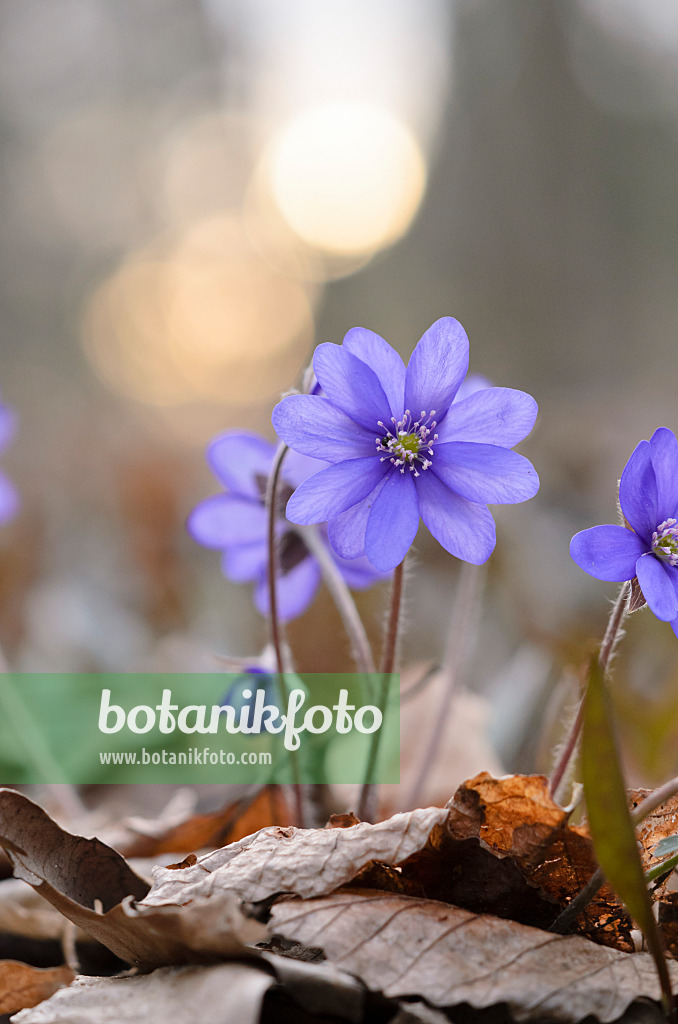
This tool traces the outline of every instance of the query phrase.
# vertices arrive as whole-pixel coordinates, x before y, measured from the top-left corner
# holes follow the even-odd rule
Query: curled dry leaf
[[[618,1019],[632,1002],[641,998],[659,999],[660,991],[654,963],[647,954],[630,955],[600,946],[580,936],[560,936],[489,915],[478,915],[437,901],[378,892],[353,890],[318,899],[280,901],[273,909],[269,929],[308,946],[320,946],[329,960],[356,974],[370,989],[390,998],[422,997],[437,1007],[452,1007],[465,1002],[478,1009],[504,1003],[515,1021],[555,1019],[562,1024],[575,1024],[591,1014],[603,1023]],[[669,965],[674,982],[678,980],[678,964]]]
[[[245,900],[257,902],[280,893],[292,893],[306,897],[323,895],[353,880],[359,872],[375,861],[397,866],[426,846],[433,828],[446,820],[448,811],[441,808],[428,808],[400,814],[374,825],[364,822],[344,828],[306,830],[294,828],[266,828],[236,843],[200,857],[195,865],[180,872],[157,868],[153,870],[154,885],[142,903],[145,908],[168,902],[181,903],[222,890],[229,890]]]
[[[434,885],[427,886],[425,894],[477,910],[497,913],[528,923],[547,927],[557,915],[557,908],[565,906],[588,881],[598,866],[587,829],[570,825],[567,813],[550,798],[547,779],[543,776],[508,776],[497,779],[484,772],[460,786],[448,806],[450,814],[446,829],[437,830],[432,838],[433,845],[444,859],[456,860],[465,852],[458,847],[458,840],[474,840],[487,857],[465,847],[469,869],[463,873],[461,893],[458,885],[453,893]],[[579,931],[598,942],[632,953],[631,920],[609,886],[604,886],[579,918]]]
[[[55,993],[61,987],[69,985],[75,976],[68,967],[38,968],[14,961],[0,961],[0,1014],[12,1014],[22,1009],[35,1006]]]
[[[64,831],[39,807],[14,790],[0,790],[0,842],[11,858],[16,876],[29,883],[63,915],[124,960],[136,965],[156,965],[211,961],[232,956],[254,956],[247,944],[259,940],[263,926],[241,914],[239,900],[230,892],[209,893],[198,903],[185,900],[191,906],[177,906],[177,901],[156,900],[151,907],[140,902],[149,890],[149,884],[134,873],[119,853],[97,840],[74,836]]]

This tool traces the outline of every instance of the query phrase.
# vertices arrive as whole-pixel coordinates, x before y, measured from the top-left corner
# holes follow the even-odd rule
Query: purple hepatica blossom
[[[287,396],[273,411],[275,431],[296,451],[332,463],[299,486],[287,505],[287,517],[294,523],[328,522],[328,536],[336,552],[347,558],[365,554],[374,567],[385,572],[401,562],[415,537],[420,517],[445,550],[475,565],[485,562],[495,547],[495,527],[487,503],[516,503],[534,496],[539,486],[538,476],[527,459],[509,449],[531,432],[538,406],[528,394],[507,388],[483,387],[454,402],[468,368],[468,339],[461,325],[452,317],[436,321],[419,341],[406,368],[398,353],[376,334],[359,327],[348,332],[342,346],[323,344],[316,349],[313,366],[323,394]]]
[[[637,446],[626,465],[619,485],[619,500],[622,513],[630,529],[621,525],[604,525],[591,528],[576,534],[571,540],[570,555],[580,568],[600,580],[621,582],[637,578],[643,597],[658,619],[671,622],[674,632],[678,637],[678,443],[673,432],[666,428],[659,428],[649,441],[643,440]]]
[[[19,498],[16,489],[4,475],[0,474],[0,524],[7,522],[16,514],[19,506]],[[13,412],[5,406],[0,405],[0,452],[2,452],[10,442],[14,434],[15,428],[15,418]]]
[[[205,546],[222,550],[222,571],[232,582],[255,582],[255,605],[264,616],[270,610],[267,577],[268,558],[267,537],[267,517],[264,501],[267,481],[276,449],[258,435],[236,432],[227,432],[217,437],[209,446],[207,454],[208,463],[218,479],[226,487],[226,492],[206,499],[195,508],[188,518],[187,528],[194,539]],[[317,561],[308,551],[302,539],[290,524],[280,520],[277,529],[279,552],[278,604],[281,619],[290,620],[302,614],[310,604],[320,584],[321,571]],[[295,487],[324,464],[289,451],[283,464],[281,493],[283,497],[291,495]],[[378,576],[365,560],[348,562],[334,556],[348,585],[357,589],[371,585]]]

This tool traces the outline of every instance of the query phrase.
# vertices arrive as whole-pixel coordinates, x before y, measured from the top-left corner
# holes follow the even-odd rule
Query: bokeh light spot
[[[342,103],[313,108],[290,122],[273,143],[270,155],[270,170],[272,191],[283,217],[304,241],[323,250],[340,253],[359,253],[378,250],[392,243],[407,230],[418,208],[425,188],[426,170],[421,149],[410,130],[386,110],[366,104]]]
[[[142,252],[131,258],[98,288],[89,302],[83,321],[83,347],[96,373],[113,390],[152,405],[164,406],[205,399],[242,405],[269,397],[286,388],[299,370],[312,337],[313,319],[308,295],[300,283],[274,271],[251,249],[237,218],[217,217],[195,224],[159,259]]]

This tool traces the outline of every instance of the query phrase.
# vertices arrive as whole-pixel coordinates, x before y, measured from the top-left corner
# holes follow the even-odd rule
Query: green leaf
[[[667,876],[675,870],[678,865],[678,852],[650,868],[646,870],[645,875],[646,881],[649,883]]]
[[[653,856],[658,857],[663,857],[678,851],[678,835],[672,835],[662,839],[652,850]]]
[[[626,796],[626,790],[620,764],[603,670],[596,657],[591,663],[584,705],[581,760],[583,781],[590,831],[599,864],[607,879],[643,932],[647,946],[654,959],[662,987],[664,1010],[672,1016],[673,1000],[661,933],[655,920]]]

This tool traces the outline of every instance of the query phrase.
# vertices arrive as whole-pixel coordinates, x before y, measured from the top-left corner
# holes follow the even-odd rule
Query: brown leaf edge
[[[15,790],[0,789],[0,842],[10,858],[16,876],[31,885],[62,914],[125,961],[138,966],[212,962],[232,956],[253,957],[258,954],[247,945],[262,937],[263,926],[244,917],[240,910],[240,902],[232,893],[222,892],[180,906],[176,900],[165,905],[146,907],[139,904],[150,890],[150,884],[135,873],[120,854],[99,840],[75,836],[62,829],[34,802]]]

